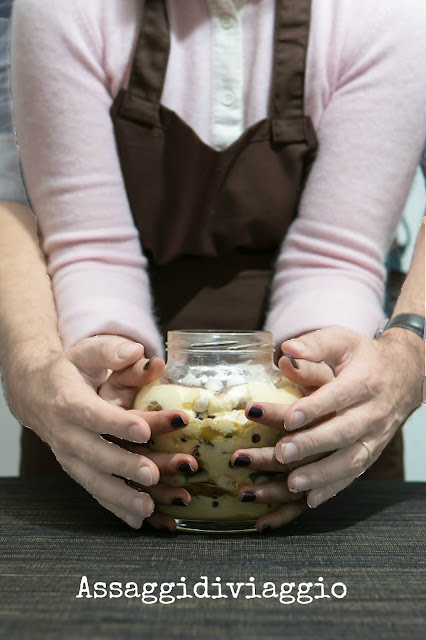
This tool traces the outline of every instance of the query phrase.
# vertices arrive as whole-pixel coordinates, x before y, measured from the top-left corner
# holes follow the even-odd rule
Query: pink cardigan
[[[299,213],[286,238],[279,256],[266,328],[274,332],[277,342],[309,330],[337,324],[371,336],[381,321],[384,274],[383,261],[410,188],[426,134],[426,1],[403,3],[398,0],[313,0],[306,80],[306,113],[311,116],[319,139],[319,154],[304,190]],[[58,4],[57,0],[16,0],[12,28],[12,85],[15,117],[22,164],[31,203],[40,223],[58,310],[60,335],[66,347],[94,333],[116,333],[145,344],[148,354],[161,353],[162,343],[153,317],[146,266],[128,204],[117,157],[109,109],[120,87],[126,83],[143,0],[72,0]],[[162,102],[186,120],[206,142],[211,144],[211,27],[207,2],[198,0],[168,0],[172,45]],[[267,115],[271,73],[274,0],[247,0],[243,15],[244,87],[244,113],[246,127]]]

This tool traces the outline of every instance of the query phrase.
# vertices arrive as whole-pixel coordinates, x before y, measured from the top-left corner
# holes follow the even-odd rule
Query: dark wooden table
[[[426,483],[359,482],[319,509],[305,512],[298,520],[283,529],[266,534],[223,535],[156,532],[148,527],[135,533],[99,505],[72,481],[47,479],[0,479],[0,637],[9,640],[72,638],[93,640],[157,638],[174,639],[282,639],[307,640],[339,638],[424,640],[426,636],[426,553]],[[219,595],[216,577],[221,578],[222,594],[229,598],[201,598],[194,595],[194,585],[207,581],[210,596]],[[95,597],[94,582],[106,583],[107,597]],[[176,598],[183,593],[182,576],[190,598]],[[120,597],[120,587],[109,583],[120,582],[128,592]],[[281,584],[289,594],[280,599]],[[254,587],[259,598],[248,598]],[[101,596],[106,592],[98,585],[96,595]],[[197,594],[202,595],[204,588],[199,584]]]

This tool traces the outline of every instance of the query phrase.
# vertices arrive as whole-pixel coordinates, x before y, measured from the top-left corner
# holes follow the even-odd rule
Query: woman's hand
[[[2,364],[6,395],[12,410],[20,422],[34,430],[41,439],[48,443],[64,470],[88,491],[97,501],[133,527],[139,528],[145,518],[150,516],[154,509],[153,497],[157,489],[161,497],[161,490],[153,487],[158,483],[160,472],[176,472],[180,465],[188,463],[196,470],[197,464],[194,457],[184,454],[155,461],[145,448],[142,453],[127,451],[105,439],[101,434],[109,434],[121,440],[144,443],[154,434],[169,432],[186,425],[187,415],[182,411],[142,412],[132,410],[127,412],[121,405],[127,390],[121,389],[121,396],[111,405],[115,378],[108,378],[109,370],[118,372],[136,363],[145,364],[143,346],[116,336],[98,336],[84,340],[65,351],[54,351],[46,355],[35,355],[31,347],[26,354],[23,348]],[[145,384],[154,380],[162,366],[161,362],[145,371],[143,378]],[[121,479],[126,478],[144,487],[143,492],[137,492]],[[175,493],[187,501],[186,490],[176,489]],[[109,399],[109,403],[102,399],[97,393],[98,387]]]
[[[294,462],[284,465],[276,459],[274,447],[240,449],[233,454],[232,463],[236,466],[243,466],[250,469],[276,474],[271,480],[266,473],[264,477],[259,476],[254,483],[240,488],[238,496],[241,501],[255,501],[259,503],[277,503],[282,505],[274,511],[260,517],[256,524],[258,531],[279,527],[288,523],[299,515],[306,507],[306,492],[302,491],[297,493],[288,491],[287,477],[290,472],[302,464],[315,461],[323,456],[319,455],[311,456],[302,462]],[[332,380],[334,376],[329,366],[324,363],[313,363],[288,357],[280,358],[279,366],[286,377],[301,387],[305,394],[309,395],[320,386]],[[266,403],[252,403],[246,407],[246,416],[252,421],[275,427],[284,432],[284,423],[283,416],[290,406]]]
[[[323,361],[334,371],[335,377],[312,394],[297,401],[289,407],[262,404],[263,414],[259,422],[280,428],[284,422],[288,434],[278,442],[275,448],[276,459],[285,465],[296,462],[299,467],[288,476],[288,488],[292,493],[308,492],[307,501],[309,506],[316,507],[349,485],[375,461],[401,425],[421,402],[424,365],[424,345],[418,337],[402,329],[391,329],[377,339],[373,340],[339,327],[331,327],[282,343],[283,353],[296,359],[298,363],[311,360],[313,364]],[[315,463],[305,464],[307,456],[324,454],[331,451],[335,452]],[[311,425],[320,418],[321,424]]]

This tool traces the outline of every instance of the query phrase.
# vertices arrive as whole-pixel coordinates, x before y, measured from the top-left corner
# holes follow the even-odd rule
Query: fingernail
[[[133,503],[135,510],[145,517],[149,517],[146,512],[149,511],[148,505],[148,501],[150,500],[149,496],[146,494],[143,496],[141,496],[137,498],[133,501]],[[151,512],[149,515],[151,515],[153,508]]]
[[[305,352],[307,351],[307,347],[302,343],[295,340],[291,340],[290,343],[292,346],[294,348],[301,353]]]
[[[189,506],[180,498],[175,498],[174,500],[173,498],[172,504],[178,506]]]
[[[146,466],[143,466],[138,469],[136,473],[136,476],[139,482],[145,486],[151,486],[153,482],[152,478],[152,474],[150,468]]]
[[[178,466],[178,470],[183,473],[194,472],[194,470],[191,466],[190,463],[186,462],[187,463],[182,463]]]
[[[286,443],[281,446],[281,458],[280,462],[287,464],[296,460],[299,458],[299,453],[298,449],[296,445],[292,443]]]
[[[138,348],[138,345],[132,344],[126,344],[121,347],[118,351],[118,355],[121,359],[125,359],[129,357],[134,353],[135,353]]]
[[[154,359],[155,360],[159,356],[154,356],[150,358],[145,365],[144,364],[143,370],[147,370],[150,366]]]
[[[314,494],[313,498],[310,499],[311,505],[309,502],[307,503],[309,507],[314,508],[315,508],[321,504],[324,500],[324,496],[322,491],[319,491]]]
[[[295,369],[299,369],[299,366],[295,359],[290,355],[289,356],[288,354],[283,357],[287,357],[290,361],[292,365]]]
[[[248,466],[252,461],[251,457],[244,455],[238,455],[234,461],[233,466],[237,466],[241,467]]]
[[[258,418],[262,417],[264,412],[262,408],[257,406],[253,406],[249,409],[248,413],[248,417],[253,418]]]
[[[244,492],[242,497],[241,500],[243,502],[255,502],[256,500],[256,494],[252,492]]]
[[[308,490],[310,487],[310,480],[308,476],[304,475],[299,475],[293,480],[292,484],[294,484],[294,489],[290,489],[290,491],[294,492],[298,492]]]
[[[146,443],[148,439],[143,428],[140,425],[134,424],[129,427],[129,437],[132,442],[141,443]]]
[[[171,426],[175,428],[187,426],[187,424],[183,419],[181,416],[177,416],[173,418],[170,421]]]
[[[299,411],[294,411],[296,412],[292,413],[288,427],[292,429],[296,429],[300,427],[304,424],[305,420],[305,416],[303,412]]]
[[[272,529],[271,525],[264,525],[262,528],[261,532],[263,533],[264,532],[268,531]]]

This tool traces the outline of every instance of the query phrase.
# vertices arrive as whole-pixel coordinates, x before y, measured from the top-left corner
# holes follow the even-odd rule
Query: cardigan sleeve
[[[385,276],[384,262],[412,184],[426,136],[426,78],[420,62],[426,58],[426,4],[421,2],[410,3],[410,9],[396,0],[372,2],[343,2],[313,2],[311,36],[305,83],[306,111],[312,116],[319,141],[319,150],[301,198],[298,215],[287,234],[277,261],[266,328],[274,332],[277,343],[305,332],[333,325],[340,325],[371,337],[383,319],[383,300]]]

